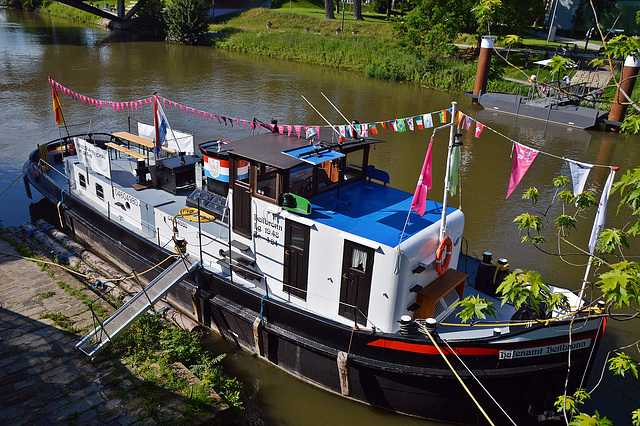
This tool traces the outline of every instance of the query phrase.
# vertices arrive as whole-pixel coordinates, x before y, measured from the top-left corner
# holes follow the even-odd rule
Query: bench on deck
[[[154,143],[152,140],[127,132],[116,132],[111,135],[116,137],[149,149],[154,149],[155,147]],[[167,147],[161,146],[162,150],[168,153],[173,154],[177,153],[177,151]]]
[[[148,157],[144,155],[134,151],[112,142],[109,142],[105,144],[107,147],[112,148],[123,153],[133,157],[140,160],[144,160],[148,159]]]

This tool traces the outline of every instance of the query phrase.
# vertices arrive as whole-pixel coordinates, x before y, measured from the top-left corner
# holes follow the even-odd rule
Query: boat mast
[[[444,186],[444,192],[442,206],[442,210],[440,234],[440,242],[445,238],[447,208],[449,192],[449,185],[451,161],[452,152],[454,144],[455,126],[455,122],[457,102],[452,101],[451,115],[450,132],[446,168]]]

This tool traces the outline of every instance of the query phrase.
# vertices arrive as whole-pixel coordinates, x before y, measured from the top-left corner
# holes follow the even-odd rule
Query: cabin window
[[[272,199],[276,199],[278,194],[278,180],[279,176],[276,169],[265,165],[256,166],[257,176],[256,194]]]
[[[79,184],[81,188],[86,189],[86,179],[84,175],[85,174],[80,173],[79,172],[78,177]]]
[[[289,192],[305,197],[306,196],[310,196],[313,192],[313,165],[305,164],[290,170],[289,181]]]
[[[102,185],[101,185],[97,183],[95,185],[95,189],[97,197],[101,200],[104,200],[104,191]]]
[[[351,180],[363,177],[365,174],[365,153],[363,149],[355,151],[346,154],[346,166],[344,172],[344,179],[348,181]]]
[[[331,160],[333,161],[328,161],[319,165],[317,171],[317,190],[332,186],[338,183],[339,179],[339,160]]]
[[[351,267],[359,270],[366,273],[367,256],[367,252],[361,249],[352,246],[351,261]]]

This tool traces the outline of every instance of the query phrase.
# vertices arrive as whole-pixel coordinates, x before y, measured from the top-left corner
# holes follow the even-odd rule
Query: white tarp
[[[169,129],[165,138],[165,147],[178,151],[184,152],[187,154],[194,154],[194,139],[193,135],[170,129]],[[152,125],[148,125],[138,122],[138,135],[151,140],[155,140],[155,127]]]
[[[79,162],[97,173],[110,178],[110,169],[109,164],[108,151],[95,146],[81,138],[75,137],[74,141]]]

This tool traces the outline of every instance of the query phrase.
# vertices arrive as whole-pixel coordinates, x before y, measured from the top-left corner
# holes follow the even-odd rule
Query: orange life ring
[[[438,275],[443,275],[446,270],[448,269],[452,254],[452,241],[449,237],[445,237],[441,242],[436,252],[435,268]],[[442,257],[445,253],[444,258]]]
[[[540,90],[541,90],[542,93],[545,93],[546,91],[546,86],[544,85],[542,85]]]
[[[73,156],[77,154],[76,153],[75,141],[72,141],[72,142],[69,148],[69,155]]]

